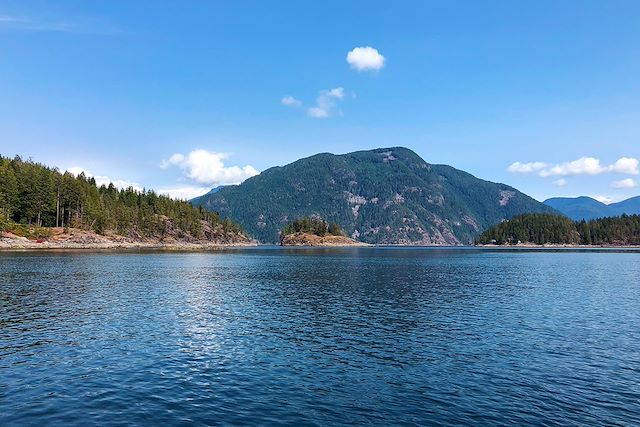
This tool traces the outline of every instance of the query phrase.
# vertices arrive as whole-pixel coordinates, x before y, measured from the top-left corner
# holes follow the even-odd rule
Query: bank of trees
[[[313,234],[322,237],[328,235],[333,235],[338,236],[342,235],[342,231],[340,227],[337,223],[333,222],[329,225],[325,220],[315,217],[306,217],[297,219],[285,226],[281,232],[281,236],[284,236],[300,232]]]
[[[211,227],[222,226],[225,232],[240,232],[240,227],[228,220],[221,220],[216,213],[194,207],[186,201],[175,200],[148,190],[138,191],[132,188],[118,189],[113,184],[98,186],[94,178],[86,176],[82,173],[78,176],[28,160],[17,157],[11,159],[0,156],[0,227],[7,228],[11,223],[40,227],[73,227],[93,230],[99,233],[110,231],[123,235],[134,234],[141,236],[162,235],[166,230],[168,221],[175,228],[196,237],[201,237],[204,225],[208,223]]]
[[[476,243],[505,245],[521,243],[546,244],[572,244],[595,245],[640,245],[640,215],[625,215],[618,217],[609,217],[586,221],[575,222],[564,216],[549,214],[525,214],[503,222],[487,230],[476,239]]]

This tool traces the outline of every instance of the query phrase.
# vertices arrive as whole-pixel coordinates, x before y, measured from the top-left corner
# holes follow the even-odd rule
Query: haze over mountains
[[[265,243],[277,242],[279,230],[289,221],[304,216],[318,216],[330,222],[337,222],[349,236],[368,243],[389,244],[467,244],[488,227],[519,214],[534,212],[556,212],[551,208],[507,185],[485,181],[449,166],[429,164],[412,151],[401,146],[338,155],[323,153],[299,160],[283,167],[273,167],[239,185],[227,186],[192,201],[240,223],[251,236]]]
[[[587,220],[608,217],[619,216],[625,214],[629,215],[640,214],[640,196],[635,197],[616,203],[606,204],[589,197],[583,196],[574,198],[565,198],[561,197],[546,199],[544,203],[574,220]]]

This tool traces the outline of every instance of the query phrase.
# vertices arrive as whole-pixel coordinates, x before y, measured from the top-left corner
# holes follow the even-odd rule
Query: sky
[[[609,202],[640,195],[640,1],[574,1],[324,1],[145,1],[141,0],[63,1],[0,0],[0,155],[25,157],[75,173],[85,171],[98,181],[149,188],[180,198],[190,198],[218,185],[239,182],[266,169],[321,152],[339,153],[401,145],[412,149],[429,163],[448,164],[486,180],[507,183],[541,201],[549,197],[587,195]]]

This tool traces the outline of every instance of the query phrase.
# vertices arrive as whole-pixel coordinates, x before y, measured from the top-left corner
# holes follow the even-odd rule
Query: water
[[[216,253],[0,253],[0,425],[190,425],[504,425],[638,425],[640,421],[640,252],[461,250],[377,248],[341,249],[292,249],[258,248]]]

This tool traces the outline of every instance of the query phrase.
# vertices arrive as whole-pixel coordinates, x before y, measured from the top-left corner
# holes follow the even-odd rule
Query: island
[[[368,246],[368,244],[357,241],[344,235],[338,224],[334,222],[330,224],[318,217],[304,217],[293,221],[285,226],[280,233],[280,244],[283,246]]]

